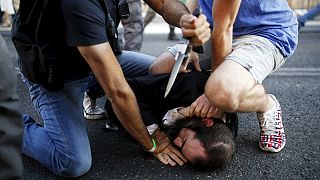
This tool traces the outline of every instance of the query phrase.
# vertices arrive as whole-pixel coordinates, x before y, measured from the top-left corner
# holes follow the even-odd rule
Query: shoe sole
[[[88,120],[100,120],[105,118],[106,116],[104,114],[98,115],[91,115],[87,114],[84,110],[83,113],[84,118],[86,118]]]
[[[286,142],[285,141],[282,147],[278,149],[274,149],[262,148],[260,145],[259,143],[259,145],[260,149],[266,152],[270,152],[275,153],[280,152],[285,146]]]

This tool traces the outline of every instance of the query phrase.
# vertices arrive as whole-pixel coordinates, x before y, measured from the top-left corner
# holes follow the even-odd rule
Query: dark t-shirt
[[[108,42],[108,38],[106,32],[106,25],[105,12],[101,4],[100,0],[61,0],[61,16],[64,29],[65,43],[66,47],[65,56],[65,73],[66,79],[77,79],[86,76],[90,70],[88,65],[78,50],[76,46],[86,46],[98,44]],[[104,0],[107,4],[109,12],[117,26],[120,20],[117,15],[116,10],[116,4],[119,0]]]

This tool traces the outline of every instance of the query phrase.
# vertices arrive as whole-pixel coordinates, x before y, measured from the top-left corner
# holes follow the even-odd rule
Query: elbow
[[[234,22],[232,21],[226,21],[222,23],[216,22],[214,23],[213,30],[215,32],[225,33],[228,34],[233,32],[233,26]]]
[[[130,87],[126,83],[126,85],[114,87],[115,88],[109,88],[107,95],[107,98],[114,104],[118,104],[124,100],[127,100],[135,96],[134,95],[134,94]]]
[[[160,67],[156,64],[152,64],[149,68],[149,74],[157,74],[166,73],[166,71],[159,68]]]
[[[156,72],[154,65],[155,64],[153,64],[149,66],[149,74],[155,74]]]

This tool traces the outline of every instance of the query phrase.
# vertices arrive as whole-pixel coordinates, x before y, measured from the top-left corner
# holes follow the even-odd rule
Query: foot
[[[107,118],[106,117],[105,111],[102,108],[98,107],[96,103],[96,99],[91,99],[85,92],[83,103],[83,107],[84,117],[89,120],[95,120]]]
[[[286,142],[286,139],[283,125],[282,120],[281,108],[280,105],[275,96],[268,94],[269,97],[273,100],[274,100],[275,104],[270,110],[264,113],[257,113],[258,121],[259,119],[260,131],[260,136],[259,147],[264,151],[273,152],[277,152],[281,151],[284,147]]]

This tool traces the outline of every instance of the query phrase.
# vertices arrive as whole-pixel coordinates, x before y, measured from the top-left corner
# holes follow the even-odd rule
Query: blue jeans
[[[116,56],[120,64],[124,74],[126,78],[132,78],[142,76],[149,74],[149,67],[152,63],[155,58],[151,56],[131,51],[122,51],[122,54]],[[104,96],[104,93],[102,88],[99,84],[95,77],[92,74],[88,83],[87,89],[86,91],[90,98],[95,99]]]
[[[28,87],[33,105],[41,116],[43,121],[43,126],[37,123],[28,115],[24,115],[24,124],[25,122],[23,149],[24,154],[35,159],[52,171],[56,174],[67,177],[77,177],[82,175],[89,171],[92,162],[91,151],[85,121],[82,112],[82,106],[83,96],[86,89],[89,77],[72,81],[66,81],[62,89],[55,91],[48,91],[40,85],[30,82],[22,76],[22,79]],[[119,62],[126,76],[133,77],[148,74],[148,68],[154,60],[154,57],[137,53],[124,51],[121,55],[117,56]]]

